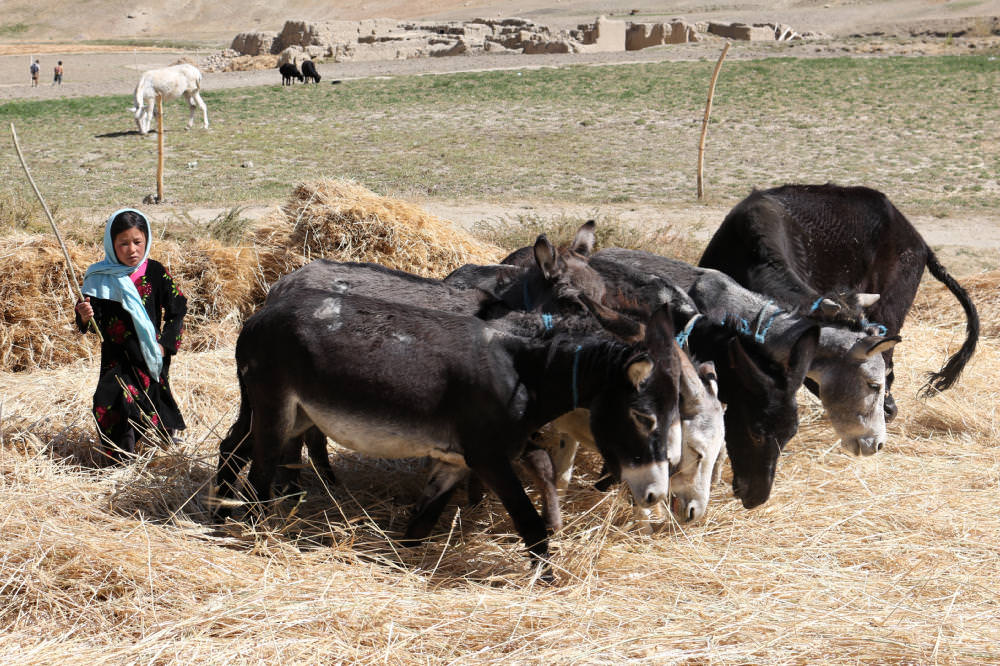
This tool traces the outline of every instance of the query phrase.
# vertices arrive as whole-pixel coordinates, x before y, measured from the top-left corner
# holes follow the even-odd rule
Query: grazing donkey
[[[721,399],[729,405],[726,415],[727,447],[734,471],[733,490],[748,508],[767,501],[779,452],[797,430],[797,405],[794,394],[808,376],[819,386],[820,396],[845,449],[855,454],[870,455],[883,448],[886,438],[884,409],[885,373],[882,353],[900,341],[898,336],[871,335],[867,330],[842,323],[823,323],[781,307],[768,298],[745,289],[724,274],[644,252],[614,249],[597,252],[589,265],[604,276],[607,284],[616,280],[615,276],[645,273],[684,289],[708,320],[695,326],[696,334],[691,337],[692,349],[715,361],[720,373]],[[782,397],[764,413],[740,405],[741,400],[762,400],[762,394]],[[758,386],[753,394],[746,391],[734,395],[729,391],[739,385]],[[738,369],[738,382],[729,388],[727,368]],[[720,349],[725,349],[728,358],[717,358]],[[737,345],[731,337],[734,331],[740,337]]]
[[[187,128],[193,127],[196,106],[202,110],[204,128],[208,128],[207,108],[200,94],[202,78],[202,72],[194,65],[184,63],[157,69],[149,70],[142,74],[134,92],[135,106],[129,109],[133,114],[140,133],[144,135],[149,132],[156,105],[156,97],[161,94],[164,102],[183,96],[189,105],[190,112]]]
[[[934,277],[946,285],[963,307],[967,321],[965,341],[940,371],[930,374],[923,391],[944,391],[954,383],[975,350],[979,332],[978,314],[968,294],[946,271],[919,233],[882,192],[862,187],[827,185],[790,185],[754,192],[732,209],[713,236],[698,264],[725,272],[745,287],[797,307],[820,310],[824,297],[843,302],[860,318],[868,317],[890,337],[897,335],[913,302],[925,265]],[[893,379],[893,347],[883,352],[886,369],[885,413],[890,421],[898,411],[890,392]]]
[[[456,483],[471,469],[501,500],[533,557],[541,562],[548,556],[546,526],[527,496],[510,462],[520,454],[529,435],[546,423],[579,406],[590,408],[593,438],[613,475],[625,479],[638,503],[648,507],[666,498],[668,487],[666,432],[677,411],[676,379],[667,372],[673,352],[673,332],[669,316],[661,311],[650,320],[644,344],[629,344],[588,336],[559,336],[545,341],[503,333],[476,318],[355,295],[304,288],[268,300],[264,307],[248,319],[237,341],[236,357],[241,396],[240,416],[221,443],[216,492],[223,499],[235,496],[237,472],[247,458],[252,458],[248,479],[256,501],[267,502],[278,461],[300,446],[300,436],[315,427],[345,447],[376,457],[430,456],[436,463],[430,484],[416,507],[406,534],[407,541],[422,539],[431,532]]]

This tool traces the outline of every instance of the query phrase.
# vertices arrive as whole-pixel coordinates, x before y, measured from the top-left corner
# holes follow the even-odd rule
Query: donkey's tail
[[[920,391],[925,396],[948,389],[957,379],[974,352],[979,338],[979,317],[975,306],[965,289],[954,280],[940,263],[933,251],[928,248],[926,265],[933,276],[948,287],[963,307],[967,318],[966,339],[958,351],[949,358],[940,371],[929,373],[927,381]]]

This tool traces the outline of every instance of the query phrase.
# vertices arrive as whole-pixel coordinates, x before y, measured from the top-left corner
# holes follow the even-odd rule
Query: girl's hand
[[[158,343],[158,346],[160,350],[162,356],[166,356],[165,347],[164,349],[163,345]]]
[[[92,318],[94,314],[93,308],[89,302],[91,297],[87,296],[83,301],[78,301],[75,307],[76,312],[80,317],[84,325],[87,325]]]

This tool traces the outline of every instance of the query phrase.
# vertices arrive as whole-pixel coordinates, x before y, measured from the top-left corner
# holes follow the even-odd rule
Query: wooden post
[[[164,135],[163,124],[162,101],[162,95],[157,95],[157,115],[158,119],[157,123],[158,135],[158,158],[157,181],[157,202],[161,204],[164,200],[163,187],[164,153]]]
[[[703,167],[705,143],[706,139],[708,123],[711,110],[715,87],[722,65],[731,43],[727,41],[717,62],[712,75],[704,116],[698,151],[697,174],[697,195],[699,200],[702,200],[704,196],[703,183]]]

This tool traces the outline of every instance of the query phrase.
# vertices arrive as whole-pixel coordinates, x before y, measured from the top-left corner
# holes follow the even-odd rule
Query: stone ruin
[[[546,26],[522,18],[478,19],[468,22],[439,23],[374,19],[359,21],[287,21],[280,32],[269,31],[239,33],[229,48],[242,56],[279,55],[279,61],[332,58],[337,61],[399,59],[485,53],[521,53],[526,54],[599,52],[632,50],[657,45],[699,40],[698,33],[693,25],[678,20],[662,24],[636,24],[612,20],[602,16],[592,24],[581,25],[575,30],[555,31]],[[644,35],[637,39],[633,34]]]
[[[306,59],[344,61],[365,61],[498,53],[532,54],[610,52],[638,50],[658,46],[702,41],[704,33],[730,39],[756,41],[763,40],[784,41],[803,37],[784,24],[703,23],[693,24],[677,18],[667,22],[649,23],[613,20],[601,15],[593,24],[579,25],[576,29],[557,31],[523,18],[477,19],[467,22],[450,22],[444,23],[374,19],[358,21],[287,21],[280,32],[247,32],[238,34],[233,40],[230,49],[240,56],[277,56],[277,64]]]

